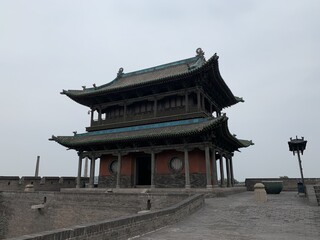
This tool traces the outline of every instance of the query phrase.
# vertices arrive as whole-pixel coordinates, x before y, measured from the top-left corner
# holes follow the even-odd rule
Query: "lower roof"
[[[129,127],[111,129],[78,134],[73,135],[75,136],[54,136],[50,139],[70,149],[80,150],[88,146],[105,145],[119,142],[119,143],[140,141],[157,140],[172,138],[182,138],[190,136],[198,136],[206,133],[211,132],[215,129],[224,128],[224,139],[229,139],[228,142],[232,143],[234,150],[252,145],[252,141],[240,140],[230,134],[227,128],[227,122],[228,118],[224,115],[216,118],[211,117],[209,118],[198,118],[185,120],[175,121]]]

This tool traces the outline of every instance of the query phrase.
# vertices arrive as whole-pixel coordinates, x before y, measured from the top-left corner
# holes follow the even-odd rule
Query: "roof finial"
[[[201,48],[197,48],[196,50],[197,56],[202,57],[204,57],[204,52]]]
[[[123,74],[124,69],[121,67],[120,67],[117,74],[117,77],[121,77]]]

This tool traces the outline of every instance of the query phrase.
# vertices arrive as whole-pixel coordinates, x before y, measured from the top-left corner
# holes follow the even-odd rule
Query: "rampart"
[[[80,239],[86,239],[79,236],[91,236],[87,239],[94,239],[95,235],[112,236],[112,239],[121,239],[125,236],[148,231],[170,223],[180,218],[202,206],[203,202],[203,197],[192,198],[187,201],[183,201],[190,196],[187,194],[164,194],[156,193],[152,194],[96,193],[73,193],[51,192],[0,192],[0,239],[19,236],[29,234],[35,234],[31,237],[17,238],[20,239],[66,239],[62,236],[67,236],[72,239],[76,236]],[[147,203],[150,199],[151,207],[151,212],[144,215],[136,215],[139,211],[147,209]],[[114,234],[118,234],[118,238],[113,238]],[[39,234],[44,231],[50,231],[45,233]]]
[[[12,176],[0,176],[0,191],[24,191],[26,185],[31,184],[34,186],[34,191],[60,191],[61,188],[76,188],[76,177],[52,177],[48,176],[44,177],[36,177],[26,176],[22,177]],[[89,182],[89,178],[81,178],[81,183],[83,187]]]
[[[295,178],[249,178],[245,180],[245,184],[247,189],[247,191],[253,191],[254,189],[254,184],[263,182],[264,181],[282,181],[283,183],[283,191],[297,191],[297,184],[299,181],[299,179]],[[306,185],[314,185],[318,183],[319,185],[320,181],[320,178],[305,178],[304,180]]]

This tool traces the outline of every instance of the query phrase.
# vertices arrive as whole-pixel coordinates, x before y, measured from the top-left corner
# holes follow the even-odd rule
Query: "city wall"
[[[45,177],[38,177],[26,176],[22,177],[12,176],[0,176],[0,191],[24,191],[26,185],[30,184],[34,186],[34,191],[60,191],[61,188],[76,188],[76,177],[49,177],[51,176]],[[81,183],[83,187],[89,182],[89,178],[81,178]]]
[[[38,232],[50,231],[50,233],[40,234],[44,236],[48,234],[58,236],[68,228],[70,236],[78,235],[103,234],[96,232],[99,229],[109,233],[117,234],[113,228],[126,230],[125,232],[137,233],[141,230],[150,228],[151,229],[169,222],[182,216],[194,208],[200,207],[201,203],[197,203],[195,207],[192,204],[182,201],[190,196],[186,194],[137,194],[133,193],[129,194],[119,193],[73,193],[51,192],[0,192],[0,239],[33,234],[39,235]],[[135,214],[142,210],[146,210],[148,200],[150,200],[151,206],[151,213],[145,217]],[[32,237],[31,239],[64,239],[59,237],[51,238],[50,237],[38,238]],[[174,208],[170,207],[180,202],[185,204],[182,206],[178,205]],[[95,223],[100,222],[98,228]],[[165,213],[160,209],[166,209]],[[147,223],[151,226],[146,227]],[[18,238],[21,239],[28,239],[30,238]],[[56,230],[63,228],[65,230]]]
[[[247,191],[252,191],[254,190],[254,186],[256,183],[260,183],[264,181],[282,181],[283,183],[283,191],[297,191],[297,184],[299,181],[299,179],[297,178],[247,178],[245,181],[245,186],[246,184]],[[320,178],[305,178],[305,184],[308,185],[316,185],[317,183],[320,184]]]

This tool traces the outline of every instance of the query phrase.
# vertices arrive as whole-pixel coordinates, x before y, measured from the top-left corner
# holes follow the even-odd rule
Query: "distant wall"
[[[66,239],[75,240],[82,240],[89,239],[93,240],[108,239],[118,240],[122,239],[126,239],[146,233],[176,222],[189,215],[199,209],[204,205],[204,199],[203,195],[194,195],[176,203],[170,207],[160,210],[151,211],[151,212],[143,214],[137,214],[125,217],[121,217],[113,220],[106,220],[95,223],[93,223],[61,229],[20,237],[19,240],[48,240],[57,239],[62,240]]]
[[[245,184],[247,189],[247,191],[252,191],[254,190],[254,186],[256,183],[260,183],[263,181],[282,181],[283,183],[283,191],[297,191],[297,184],[299,181],[299,179],[297,178],[249,178],[245,180]],[[305,184],[308,185],[314,185],[318,183],[320,183],[320,178],[305,178]]]
[[[151,194],[97,193],[72,193],[50,192],[0,192],[0,239],[18,236],[56,229],[70,227],[81,224],[86,224],[99,221],[105,221],[109,219],[131,215],[136,213],[141,210],[145,210],[147,206],[147,200],[151,199],[151,210],[158,210],[174,205],[189,196],[185,194]],[[44,202],[44,208],[40,209],[31,209],[31,206],[42,204]]]
[[[37,177],[25,176],[20,178],[16,176],[0,176],[0,191],[24,191],[26,185],[31,184],[34,186],[34,190],[37,191],[60,191],[61,188],[75,188],[76,186],[76,178],[74,177],[41,177],[43,178]],[[83,187],[86,183],[90,182],[88,178],[83,178],[81,179]]]

